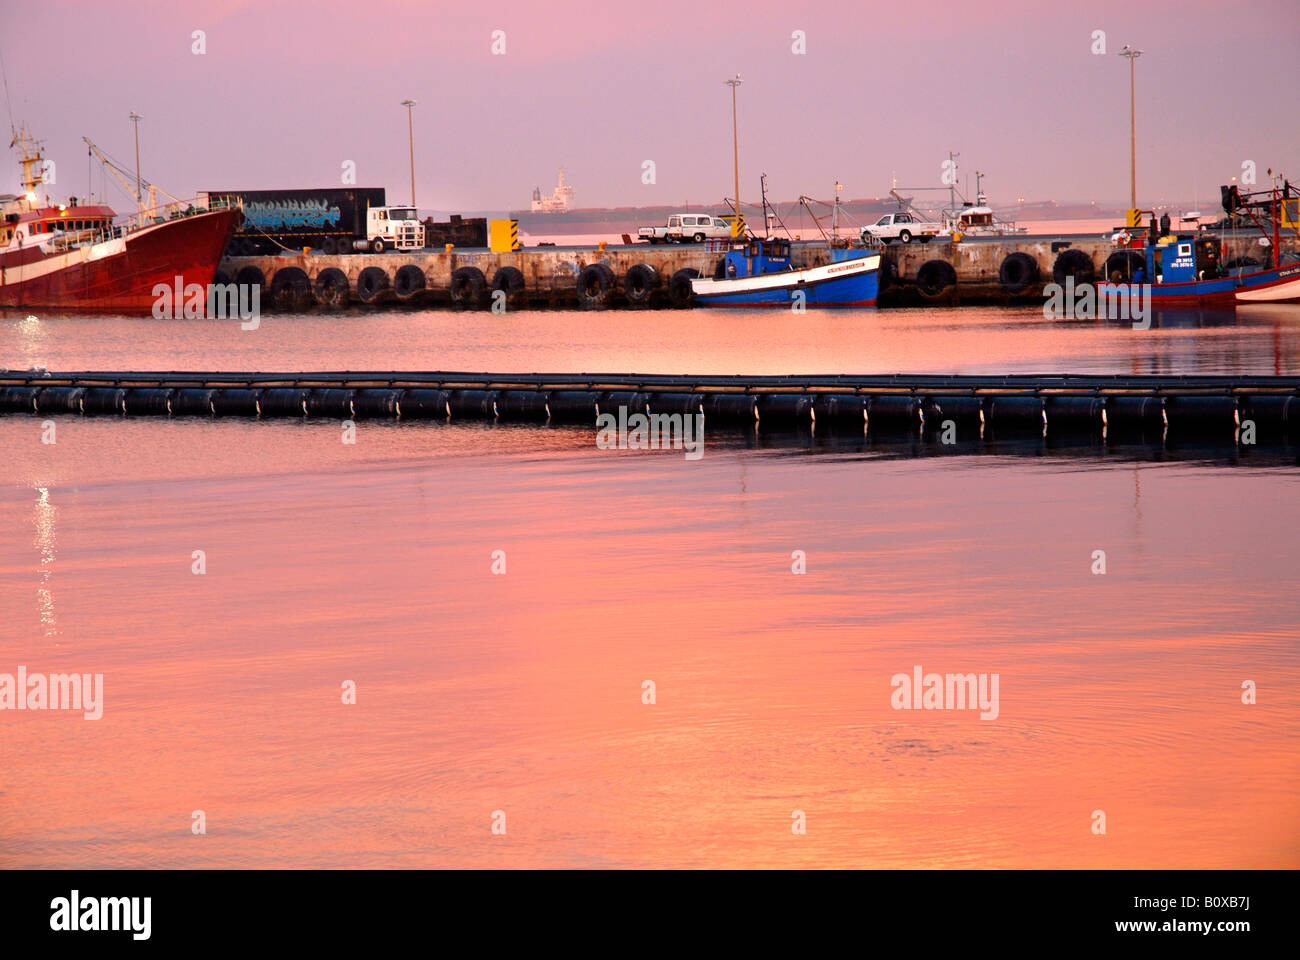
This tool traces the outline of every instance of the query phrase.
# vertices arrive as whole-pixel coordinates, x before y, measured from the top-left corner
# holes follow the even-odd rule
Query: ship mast
[[[17,145],[20,150],[19,162],[23,168],[22,179],[23,191],[29,203],[35,204],[39,201],[35,189],[44,183],[43,174],[44,159],[39,145],[31,136],[26,127],[20,127],[15,133],[12,145]]]

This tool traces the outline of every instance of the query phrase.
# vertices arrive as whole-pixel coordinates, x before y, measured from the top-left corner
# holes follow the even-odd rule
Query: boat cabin
[[[1216,279],[1225,275],[1220,263],[1218,241],[1214,238],[1187,236],[1171,237],[1167,242],[1162,241],[1147,248],[1148,274],[1145,281],[1163,284],[1180,283]]]
[[[986,206],[968,206],[960,212],[958,219],[958,229],[963,232],[976,228],[992,229],[996,226],[992,209]]]
[[[79,206],[73,201],[66,205],[39,207],[18,212],[5,212],[0,227],[0,246],[8,246],[16,237],[19,244],[41,241],[56,234],[75,234],[104,231],[111,227],[114,216],[113,210],[106,206]]]
[[[767,238],[763,239],[756,238],[748,241],[744,246],[728,251],[723,259],[719,261],[714,279],[733,279],[787,271],[791,269],[791,246],[788,240]]]

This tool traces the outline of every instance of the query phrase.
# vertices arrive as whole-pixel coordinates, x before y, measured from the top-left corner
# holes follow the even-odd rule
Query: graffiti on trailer
[[[274,201],[244,203],[244,210],[246,224],[265,230],[298,230],[304,228],[314,228],[337,227],[341,214],[338,205],[328,205],[324,200],[280,200]]]

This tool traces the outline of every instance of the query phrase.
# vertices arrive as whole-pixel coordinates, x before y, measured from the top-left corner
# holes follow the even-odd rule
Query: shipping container
[[[367,211],[372,207],[386,206],[385,188],[310,189],[227,191],[207,191],[200,194],[200,202],[242,202],[244,220],[231,242],[226,255],[271,255],[286,249],[298,251],[305,247],[319,249],[328,254],[352,252],[354,241],[367,238]]]

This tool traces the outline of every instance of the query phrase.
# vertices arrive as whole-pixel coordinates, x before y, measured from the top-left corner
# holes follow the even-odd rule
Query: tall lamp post
[[[138,125],[139,121],[144,118],[132,111],[129,115],[129,119],[133,122],[135,141],[135,147],[137,190],[137,212],[142,218],[143,214],[143,200],[141,183],[139,146]]]
[[[740,236],[741,207],[739,189],[737,110],[737,87],[743,82],[738,74],[733,78],[723,82],[732,88],[733,100],[733,157],[735,192],[735,203],[736,221],[732,236]]]
[[[401,105],[407,107],[408,111],[408,137],[410,156],[411,194],[411,203],[412,207],[416,207],[416,200],[414,166],[413,139],[413,116],[412,107],[416,105],[416,101],[409,99],[401,101]]]
[[[1135,59],[1141,55],[1142,51],[1126,43],[1118,55],[1130,59],[1130,110],[1131,162],[1130,166],[1131,180],[1131,196],[1130,209],[1136,210],[1136,172],[1135,155],[1136,149],[1135,126]]]

